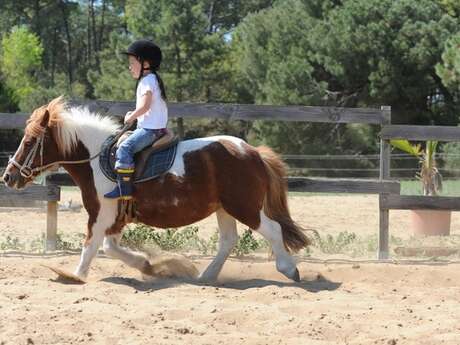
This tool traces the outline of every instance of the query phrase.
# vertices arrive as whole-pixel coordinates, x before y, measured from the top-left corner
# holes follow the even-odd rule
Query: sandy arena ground
[[[360,262],[356,261],[327,261],[300,259],[301,283],[290,282],[276,271],[274,263],[261,254],[243,259],[231,258],[227,262],[217,284],[211,285],[177,279],[145,279],[135,270],[118,261],[101,256],[94,260],[87,285],[74,285],[56,279],[57,275],[41,265],[50,265],[73,271],[80,256],[68,254],[40,256],[9,253],[0,257],[0,344],[197,344],[306,344],[310,345],[343,344],[418,344],[460,344],[460,264],[433,261],[425,264]],[[378,229],[377,196],[292,196],[290,201],[293,218],[323,234],[337,234],[343,230],[364,235],[376,234]],[[45,229],[45,212],[35,209],[4,209],[0,211],[2,236],[9,234],[24,239],[37,237]],[[85,231],[86,213],[60,212],[58,227],[61,232]],[[390,216],[390,233],[402,238],[409,237],[407,213],[395,211]],[[201,236],[206,236],[215,231],[216,223],[213,217],[199,223]],[[212,257],[187,256],[200,271],[209,263]],[[451,233],[456,237],[460,232],[460,218],[454,213]],[[78,192],[64,192],[63,199],[79,203]]]

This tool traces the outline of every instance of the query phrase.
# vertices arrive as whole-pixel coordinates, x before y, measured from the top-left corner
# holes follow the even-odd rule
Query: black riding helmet
[[[127,50],[122,53],[129,55],[135,56],[140,62],[147,61],[150,63],[150,69],[156,71],[159,67],[161,63],[162,58],[162,54],[161,50],[155,43],[150,40],[145,39],[141,39],[134,42],[129,46]]]
[[[162,96],[165,101],[167,99],[166,94],[165,88],[162,80],[157,72],[160,66],[162,59],[162,54],[161,50],[155,43],[150,40],[146,39],[142,39],[134,42],[129,46],[127,50],[121,53],[128,55],[131,55],[137,58],[142,66],[144,61],[149,62],[150,68],[142,68],[139,74],[136,86],[137,90],[137,85],[140,81],[143,75],[143,70],[150,70],[156,76],[160,86]]]

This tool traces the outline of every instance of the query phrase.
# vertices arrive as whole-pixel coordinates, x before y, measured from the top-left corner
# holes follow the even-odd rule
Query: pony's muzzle
[[[8,182],[10,179],[10,175],[7,173],[5,173],[2,178],[3,178],[4,183],[7,184],[8,184]]]
[[[3,180],[5,185],[10,188],[14,188],[16,189],[20,188],[20,183],[21,177],[18,170],[16,169],[12,169],[8,166],[2,177]],[[13,171],[16,170],[18,171]]]
[[[3,175],[2,179],[3,179],[5,185],[10,188],[13,188],[16,182],[17,182],[17,178],[14,177],[14,173],[13,175],[7,172],[6,171]]]

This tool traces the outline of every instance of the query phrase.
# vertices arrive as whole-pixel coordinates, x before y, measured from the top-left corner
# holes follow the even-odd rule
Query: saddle
[[[166,133],[151,145],[145,148],[141,151],[135,154],[134,158],[135,164],[135,171],[133,181],[135,183],[143,182],[157,177],[169,170],[173,163],[176,154],[179,138],[172,133],[173,132],[166,128]],[[116,151],[120,144],[132,134],[132,131],[127,131],[116,141],[116,135],[111,136],[102,144],[101,153],[99,158],[101,169],[106,177],[115,182],[117,176],[114,168],[116,157]]]

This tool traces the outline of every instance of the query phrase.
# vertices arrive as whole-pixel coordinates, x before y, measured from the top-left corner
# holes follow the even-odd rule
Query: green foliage
[[[9,234],[4,240],[0,242],[0,250],[4,251],[11,250],[24,250],[25,246],[20,240],[18,237],[11,237]]]
[[[82,247],[83,241],[85,237],[85,235],[81,233],[77,233],[67,234],[59,233],[57,234],[56,245],[56,249],[59,250],[80,250]]]
[[[439,0],[440,4],[444,7],[447,12],[450,15],[454,17],[460,17],[460,2],[457,0]]]
[[[410,144],[408,140],[391,140],[390,142],[392,146],[393,146],[418,158],[422,153],[421,145],[419,144],[413,145],[415,144]]]
[[[127,2],[126,9],[128,27],[135,37],[153,37],[163,50],[165,58],[160,71],[166,85],[169,99],[179,101],[211,101],[221,97],[220,93],[224,93],[218,83],[228,78],[228,70],[221,68],[226,58],[228,50],[222,33],[215,32],[206,15],[206,2],[199,0],[164,0],[160,1],[154,0],[141,1],[135,0]]]
[[[350,233],[346,232],[341,232],[335,237],[329,234],[323,239],[319,234],[315,232],[313,246],[317,247],[324,253],[330,254],[334,254],[341,253],[344,248],[357,241],[357,237],[355,233]]]
[[[447,143],[442,146],[442,152],[447,155],[444,159],[444,168],[448,170],[453,170],[455,171],[459,169],[460,165],[460,143],[458,142],[449,142],[451,143]],[[459,174],[457,171],[456,175],[458,176]]]
[[[442,64],[436,65],[436,72],[441,78],[443,82],[447,87],[451,88],[453,92],[460,92],[460,32],[451,38],[446,42],[445,49],[442,55]]]
[[[177,251],[196,250],[203,254],[208,254],[215,253],[218,248],[218,232],[215,232],[207,241],[198,236],[198,227],[191,226],[180,229],[162,229],[157,231],[151,227],[141,224],[139,224],[133,227],[129,227],[123,231],[121,244],[128,247],[141,250],[152,245],[166,251]],[[246,255],[259,249],[267,248],[268,244],[264,239],[258,240],[253,237],[252,233],[249,229],[244,232],[242,236],[239,236],[238,241],[232,253],[237,256]]]
[[[401,181],[401,195],[423,195],[423,189],[419,181],[415,180],[406,181]],[[443,183],[443,196],[452,196],[456,197],[460,196],[460,180],[444,180]]]
[[[334,235],[328,234],[322,238],[319,233],[315,233],[313,239],[312,248],[306,248],[304,253],[308,256],[314,255],[314,250],[317,249],[323,254],[327,254],[332,255],[337,254],[348,255],[352,257],[374,256],[378,248],[378,236],[374,235],[362,237],[352,232],[344,231]],[[402,245],[403,241],[399,238],[392,235],[390,237],[390,246]]]
[[[10,34],[4,36],[2,40],[1,69],[7,87],[13,91],[14,100],[20,104],[27,99],[37,86],[35,71],[42,67],[42,61],[43,47],[37,35],[33,33],[25,26],[12,28]]]
[[[308,15],[304,4],[300,1],[290,1],[279,2],[278,6],[249,15],[236,30],[233,44],[237,57],[236,63],[241,74],[256,102],[263,104],[307,104],[318,103],[324,91],[326,84],[316,80],[313,74],[314,68],[312,61],[314,48],[308,38],[308,33],[315,29],[316,21]]]
[[[88,78],[93,88],[94,95],[99,99],[119,101],[126,101],[135,99],[135,82],[128,70],[128,61],[126,56],[120,53],[128,47],[131,42],[127,35],[121,35],[113,32],[110,36],[110,41],[108,46],[100,52],[100,69],[90,69],[88,72]]]
[[[426,122],[430,118],[443,123],[451,121],[456,114],[451,110],[435,111],[427,101],[436,90],[440,90],[444,97],[444,102],[452,105],[455,100],[434,72],[434,65],[440,61],[445,41],[458,30],[458,19],[448,15],[445,8],[435,1],[352,0],[340,3],[328,1],[322,3],[291,0],[276,3],[273,8],[248,16],[237,29],[235,43],[239,53],[238,65],[257,103],[288,104],[333,104],[349,106],[392,105],[394,122]]]
[[[156,231],[151,227],[141,224],[125,229],[122,237],[121,244],[136,249],[141,249],[146,246],[153,245],[158,246],[160,249],[168,251],[194,249],[202,250],[206,247],[206,243],[198,237],[198,227],[186,227],[180,230],[174,229],[167,229]]]
[[[238,241],[235,247],[232,252],[234,255],[239,256],[246,255],[259,249],[268,248],[268,242],[262,239],[258,240],[253,237],[251,230],[248,229],[244,231],[243,235],[238,237]]]
[[[437,164],[435,156],[438,143],[437,141],[426,141],[424,150],[422,150],[420,144],[415,145],[406,140],[390,140],[391,145],[418,158],[420,166],[420,171],[416,175],[423,185],[424,195],[435,196],[442,190],[442,177],[437,167]]]

